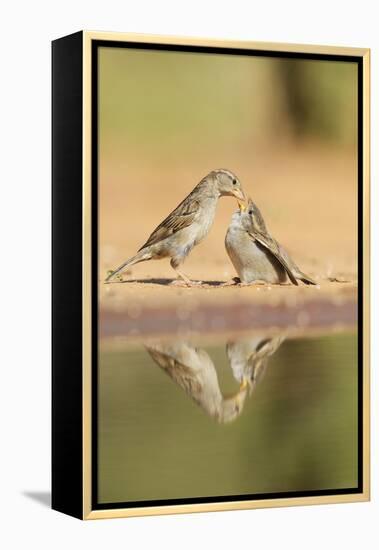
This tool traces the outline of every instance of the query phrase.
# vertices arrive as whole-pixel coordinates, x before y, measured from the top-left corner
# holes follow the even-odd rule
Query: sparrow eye
[[[237,181],[234,177],[232,181],[233,185],[236,185]]]
[[[249,210],[248,212],[250,216],[251,215],[253,214],[253,210]]]

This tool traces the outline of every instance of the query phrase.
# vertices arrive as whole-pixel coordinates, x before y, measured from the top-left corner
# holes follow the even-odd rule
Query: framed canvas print
[[[360,501],[369,497],[369,49],[131,35],[85,31],[53,41],[53,301],[52,508],[82,519]]]

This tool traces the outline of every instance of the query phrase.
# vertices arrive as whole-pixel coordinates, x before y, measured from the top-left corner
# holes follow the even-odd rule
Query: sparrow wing
[[[202,391],[202,384],[195,370],[181,362],[179,359],[165,352],[149,346],[145,346],[151,357],[170,377],[190,395],[197,394]]]
[[[149,246],[157,243],[167,238],[177,232],[187,227],[193,223],[198,212],[200,204],[199,200],[195,199],[188,195],[184,201],[177,206],[175,210],[170,213],[152,233],[144,245],[139,250],[139,251]]]
[[[262,357],[254,353],[247,359],[247,369],[251,382],[255,386],[262,379],[265,373],[268,363],[268,357],[264,356]]]
[[[268,251],[271,255],[275,257],[284,268],[287,272],[288,276],[293,283],[298,286],[298,282],[296,279],[288,262],[281,253],[280,247],[275,239],[272,238],[268,232],[264,230],[261,224],[257,224],[255,227],[251,228],[248,232],[251,238],[256,241]]]
[[[317,285],[317,282],[311,278],[311,277],[306,274],[304,274],[290,257],[286,250],[280,245],[279,244],[279,248],[282,256],[291,267],[292,271],[298,279],[300,279],[304,284],[311,285]]]

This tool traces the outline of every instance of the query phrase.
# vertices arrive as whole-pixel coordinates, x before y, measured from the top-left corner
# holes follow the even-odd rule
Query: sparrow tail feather
[[[317,285],[318,283],[312,279],[312,278],[305,274],[301,272],[300,272],[298,276],[298,277],[304,284],[309,285]]]
[[[148,260],[151,258],[151,254],[147,252],[145,251],[147,250],[142,250],[139,252],[134,256],[125,261],[124,263],[115,270],[110,273],[109,274],[106,278],[105,281],[106,283],[111,281],[115,276],[119,274],[127,267],[129,267],[140,262]]]

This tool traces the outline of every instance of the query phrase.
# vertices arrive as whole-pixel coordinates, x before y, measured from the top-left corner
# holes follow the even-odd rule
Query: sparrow
[[[234,378],[239,382],[240,387],[249,386],[249,395],[253,391],[263,376],[267,367],[269,357],[276,353],[276,352],[285,339],[285,335],[281,335],[273,337],[267,337],[261,334],[258,334],[251,337],[228,342],[226,348],[229,363],[233,373]]]
[[[249,197],[247,207],[243,202],[239,202],[240,210],[234,213],[225,238],[225,246],[230,259],[236,270],[242,284],[247,284],[261,281],[273,284],[291,282],[297,286],[299,280],[308,285],[318,285],[313,279],[302,272],[290,257],[286,250],[270,235],[260,211]]]
[[[205,350],[196,347],[185,341],[178,340],[169,342],[155,342],[144,346],[156,364],[179,386],[184,390],[186,394],[194,400],[206,414],[220,423],[227,423],[233,421],[241,414],[247,393],[248,387],[245,382],[234,395],[226,396],[221,392],[216,369],[212,360]]]
[[[211,172],[203,178],[187,197],[162,221],[135,255],[127,260],[114,271],[109,273],[104,282],[109,282],[126,268],[138,263],[154,259],[170,258],[170,264],[177,274],[189,286],[193,283],[179,268],[192,249],[206,237],[214,221],[218,199],[223,196],[231,196],[240,201],[245,201],[245,196],[238,178],[230,170],[219,169]]]

